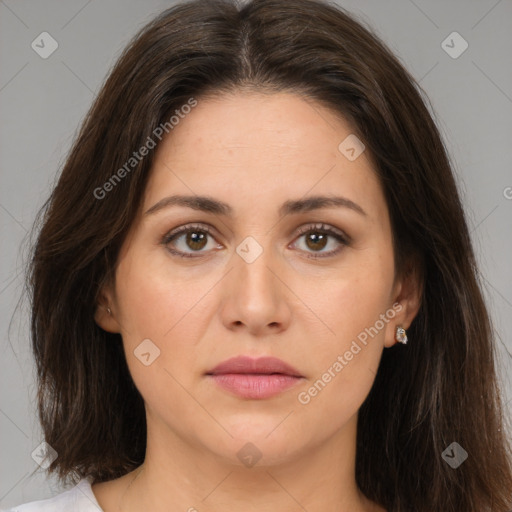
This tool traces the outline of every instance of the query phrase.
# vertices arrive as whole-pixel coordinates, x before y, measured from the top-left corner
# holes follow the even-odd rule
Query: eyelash
[[[171,242],[183,235],[192,232],[201,232],[209,235],[214,238],[213,232],[208,225],[196,224],[192,225],[184,225],[164,235],[161,243],[165,246],[170,253],[179,257],[186,258],[194,258],[201,257],[200,251],[196,251],[200,255],[195,255],[192,253],[185,253],[171,249],[168,246]],[[350,239],[340,231],[336,230],[328,225],[322,223],[304,226],[298,229],[297,238],[309,233],[316,233],[328,235],[334,238],[343,246],[349,245]],[[329,257],[336,255],[343,249],[341,247],[337,249],[322,253],[311,253],[307,258],[315,259]]]

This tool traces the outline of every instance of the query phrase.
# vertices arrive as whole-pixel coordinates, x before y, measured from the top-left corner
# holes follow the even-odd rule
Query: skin
[[[121,333],[130,372],[145,401],[148,427],[146,461],[140,468],[114,481],[93,485],[93,491],[104,511],[181,510],[219,512],[228,510],[353,512],[384,511],[360,492],[355,483],[355,447],[358,410],[371,389],[383,350],[395,344],[395,326],[408,328],[419,308],[417,278],[396,276],[388,208],[367,151],[351,162],[337,148],[353,130],[345,120],[309,99],[293,93],[269,94],[240,92],[201,100],[159,146],[139,214],[121,250],[114,283],[104,288],[95,319],[104,330]],[[218,387],[204,374],[219,363],[235,355],[273,355],[296,367],[304,377],[296,386],[272,398],[260,400],[243,399]],[[350,347],[359,334],[371,326],[397,302],[401,308],[352,359],[308,404],[299,403],[298,394],[308,390]],[[365,215],[344,206],[278,216],[278,208],[286,201],[315,195],[344,196],[363,208]],[[173,194],[208,196],[231,205],[233,216],[224,216],[176,205],[145,214],[155,203]],[[186,243],[186,235],[166,246],[161,242],[168,232],[180,226],[198,223],[209,225],[213,231],[206,245]],[[300,227],[320,223],[340,230],[351,238],[346,246],[331,235],[325,247],[296,232]],[[133,353],[143,339],[149,339],[160,349],[160,356],[146,367]],[[264,251],[250,264],[235,251],[248,235],[254,238]],[[245,467],[236,453],[250,441],[263,456],[253,467]],[[184,259],[170,253],[168,247],[198,256]],[[337,254],[314,259],[310,256],[339,250]]]

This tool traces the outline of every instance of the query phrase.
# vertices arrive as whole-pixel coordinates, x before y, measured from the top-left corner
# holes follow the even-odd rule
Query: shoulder
[[[91,482],[87,479],[82,479],[79,483],[72,488],[46,500],[35,501],[16,506],[4,511],[5,512],[103,512],[96,499],[91,487]]]

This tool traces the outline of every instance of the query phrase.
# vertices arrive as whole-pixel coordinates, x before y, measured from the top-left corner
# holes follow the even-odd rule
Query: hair
[[[347,120],[365,145],[383,189],[390,216],[397,276],[416,271],[421,285],[421,306],[407,333],[411,343],[384,349],[375,381],[359,411],[356,459],[356,482],[365,495],[390,511],[501,512],[511,509],[512,463],[497,375],[496,350],[490,318],[483,298],[471,241],[448,154],[434,120],[426,95],[392,52],[362,23],[328,0],[255,0],[239,5],[233,0],[183,2],[159,14],[134,37],[114,66],[81,126],[53,191],[37,217],[38,236],[30,260],[28,282],[31,301],[31,335],[37,370],[39,415],[45,439],[59,454],[48,469],[62,480],[90,477],[95,483],[121,477],[144,462],[146,443],[145,405],[129,373],[120,335],[105,332],[93,321],[102,285],[113,282],[119,250],[137,214],[154,159],[154,151],[126,166],[127,160],[165,125],[169,134],[169,116],[192,100],[239,92],[269,94],[288,91],[319,103]],[[466,450],[469,458],[455,470],[443,460],[442,453],[454,440]]]

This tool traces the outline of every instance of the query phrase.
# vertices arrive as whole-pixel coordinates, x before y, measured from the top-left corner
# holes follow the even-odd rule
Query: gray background
[[[79,124],[108,71],[131,36],[157,13],[175,3],[155,0],[140,2],[77,0],[63,2],[44,0],[1,0],[0,5],[0,109],[1,113],[0,264],[1,393],[0,400],[0,506],[4,507],[49,496],[61,490],[54,480],[46,480],[42,471],[30,476],[37,466],[30,454],[42,440],[35,413],[34,369],[29,349],[27,305],[23,304],[14,312],[23,289],[24,242],[37,211],[47,197]],[[497,349],[507,414],[512,410],[512,268],[510,263],[512,223],[512,153],[512,68],[510,58],[512,43],[512,0],[413,0],[371,1],[339,0],[338,3],[372,26],[418,80],[431,99],[438,123],[454,161],[486,290],[499,338]],[[60,46],[48,59],[42,59],[31,47],[31,43],[44,31],[49,32]],[[454,60],[440,45],[455,30],[470,44],[466,51]]]

